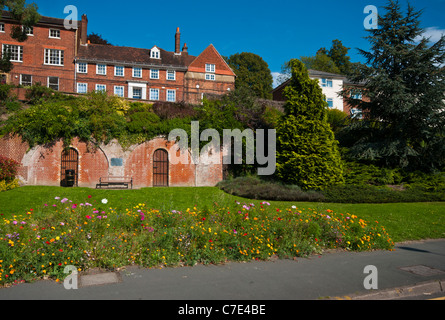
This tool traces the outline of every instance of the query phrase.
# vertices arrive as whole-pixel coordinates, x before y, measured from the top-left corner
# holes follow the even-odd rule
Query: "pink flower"
[[[88,219],[89,219],[93,218],[89,215],[86,215],[87,220]]]

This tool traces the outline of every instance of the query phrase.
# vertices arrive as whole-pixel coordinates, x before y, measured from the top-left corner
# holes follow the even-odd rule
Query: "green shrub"
[[[141,112],[136,112],[129,115],[129,122],[127,123],[127,127],[130,133],[144,133],[155,134],[157,131],[159,121],[160,123],[160,118],[152,112],[143,111]]]
[[[0,180],[0,192],[11,190],[19,187],[19,183],[18,179],[14,179],[14,180],[7,182],[9,181],[4,180]]]
[[[340,110],[336,109],[328,109],[327,112],[327,121],[330,125],[333,132],[336,134],[343,128],[348,125],[349,121],[349,119],[348,114]]]
[[[10,100],[12,101],[8,101],[5,103],[5,107],[8,112],[8,113],[12,113],[17,111],[21,109],[22,105],[19,101],[15,100]]]
[[[55,91],[48,87],[44,86],[39,83],[36,83],[31,86],[26,92],[25,97],[28,101],[29,104],[37,104],[42,102],[43,101],[48,100],[52,98],[59,98],[60,94],[56,91]]]
[[[17,171],[20,164],[16,161],[0,155],[0,181],[5,181],[8,183],[14,180],[17,174]]]
[[[292,77],[289,85],[285,88],[284,93],[286,97],[285,114],[277,127],[277,155],[276,176],[285,183],[298,185],[305,190],[312,189],[321,189],[343,182],[342,164],[338,144],[326,119],[326,103],[322,92],[317,81],[310,79],[306,69],[301,61],[295,59],[290,62],[292,73]]]
[[[264,181],[256,177],[252,177],[238,177],[233,179],[221,181],[217,185],[220,189],[230,194],[250,199],[277,201],[321,201],[325,198],[320,192],[312,191],[303,191],[298,186],[292,185],[285,185],[276,182]]]
[[[137,112],[147,112],[152,111],[154,105],[141,102],[130,102],[128,110],[126,112],[127,115],[130,115]]]
[[[322,192],[325,197],[324,202],[341,203],[388,203],[411,202],[428,202],[445,201],[445,192],[433,192],[425,190],[417,186],[412,186],[406,189],[400,189],[384,186],[364,185],[366,184],[354,185],[345,184],[330,187],[322,191]]]
[[[346,184],[361,184],[384,185],[391,185],[398,184],[402,183],[403,179],[403,172],[399,169],[394,169],[382,168],[372,164],[365,164],[357,162],[347,161],[343,164],[344,172],[344,178]]]
[[[0,83],[0,102],[5,101],[9,98],[10,91],[13,86],[13,85],[8,84],[4,84]]]

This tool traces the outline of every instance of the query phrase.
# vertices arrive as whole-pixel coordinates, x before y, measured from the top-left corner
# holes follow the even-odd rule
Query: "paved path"
[[[353,252],[326,253],[296,260],[281,260],[264,262],[232,263],[218,265],[157,269],[143,269],[131,267],[119,272],[86,277],[80,277],[79,288],[68,290],[61,284],[50,281],[40,281],[33,283],[27,283],[0,289],[0,300],[19,299],[47,300],[52,299],[133,299],[166,300],[297,300],[366,298],[367,299],[390,299],[399,295],[428,294],[445,289],[445,239],[402,243],[397,245],[394,251],[381,251],[357,253]],[[364,273],[364,268],[370,264],[377,268],[378,290],[365,290],[364,279],[372,274]]]

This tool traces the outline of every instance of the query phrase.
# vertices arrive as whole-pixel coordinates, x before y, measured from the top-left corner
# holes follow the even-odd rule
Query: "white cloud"
[[[278,76],[279,78],[280,74],[279,72],[271,72],[273,80],[273,88],[275,88],[279,85],[278,80]]]
[[[445,35],[445,29],[440,29],[437,27],[428,27],[430,28],[426,28],[423,34],[415,39],[416,42],[420,41],[422,37],[429,38],[430,42],[435,43],[440,40],[441,36],[444,35]]]
[[[273,79],[273,88],[275,88],[279,86],[280,84],[286,80],[287,80],[288,76],[287,78],[286,75],[285,75],[279,72],[271,72]]]

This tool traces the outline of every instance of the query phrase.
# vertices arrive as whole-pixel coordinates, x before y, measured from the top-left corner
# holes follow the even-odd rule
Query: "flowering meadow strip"
[[[269,202],[262,202],[257,205],[237,202],[230,208],[216,206],[210,209],[190,208],[183,212],[174,210],[162,212],[143,203],[138,204],[120,213],[105,198],[97,205],[91,205],[90,196],[84,203],[74,203],[68,199],[56,197],[51,204],[46,203],[41,208],[0,220],[0,285],[43,278],[50,278],[60,281],[67,275],[63,273],[65,265],[75,265],[80,272],[95,267],[111,269],[134,264],[146,267],[193,265],[197,263],[222,263],[229,261],[267,260],[273,257],[285,258],[302,257],[328,249],[335,248],[358,251],[380,249],[391,250],[394,245],[384,227],[375,222],[367,222],[354,215],[335,213],[331,210],[320,212],[311,208],[304,209],[293,206],[284,210],[271,207]]]

